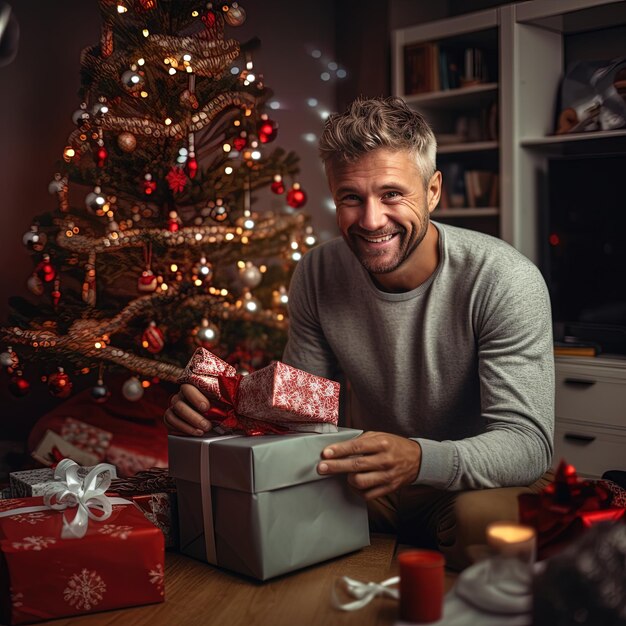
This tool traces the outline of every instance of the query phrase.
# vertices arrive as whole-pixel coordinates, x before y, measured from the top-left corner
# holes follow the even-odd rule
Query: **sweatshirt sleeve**
[[[467,439],[435,441],[416,438],[422,449],[422,463],[416,483],[451,490],[528,485],[535,481],[550,467],[553,451],[554,413],[554,365],[551,311],[548,291],[540,271],[529,261],[519,264],[500,264],[491,277],[482,302],[475,317],[482,417],[485,423],[485,432]]]

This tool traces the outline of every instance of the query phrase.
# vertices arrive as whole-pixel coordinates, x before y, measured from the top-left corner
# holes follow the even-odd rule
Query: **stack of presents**
[[[0,624],[20,624],[164,601],[165,550],[175,550],[218,567],[261,581],[357,550],[369,544],[366,503],[352,491],[342,477],[317,475],[316,468],[323,447],[358,436],[361,431],[338,427],[339,384],[276,362],[243,378],[213,354],[201,348],[193,356],[181,380],[195,383],[219,408],[220,434],[205,438],[169,436],[169,466],[121,472],[108,453],[112,445],[110,434],[76,419],[68,419],[60,436],[50,432],[37,451],[42,468],[11,473],[9,491],[0,502]],[[623,492],[612,493],[604,481],[580,481],[572,468],[562,465],[554,485],[538,496],[519,502],[522,520],[536,526],[542,549],[546,555],[599,519],[616,519],[624,514]],[[45,584],[32,572],[50,571]]]

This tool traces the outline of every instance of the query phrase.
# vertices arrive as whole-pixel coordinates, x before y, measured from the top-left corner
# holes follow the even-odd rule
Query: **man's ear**
[[[442,176],[440,171],[436,171],[431,178],[428,184],[427,191],[428,210],[431,212],[437,207],[440,199],[442,188]]]

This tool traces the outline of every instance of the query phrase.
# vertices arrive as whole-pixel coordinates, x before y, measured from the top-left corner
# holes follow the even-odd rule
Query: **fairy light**
[[[228,175],[231,175],[233,172],[233,168],[230,166],[226,166],[224,170],[224,173]]]
[[[144,28],[142,32],[143,36],[147,38],[149,35],[149,30]]]
[[[232,150],[232,146],[228,143],[224,143],[222,147],[224,152],[227,153],[228,153]]]
[[[201,279],[195,279],[194,284],[197,288],[198,287],[202,286],[203,283]]]
[[[292,249],[293,250],[297,250],[298,248],[299,247],[297,242],[296,241],[292,241],[290,245],[290,246]]]
[[[118,3],[117,6],[117,12],[121,14],[125,13],[128,11],[127,7],[120,3]]]
[[[197,17],[199,16],[199,12],[197,10],[193,10],[195,11],[192,11],[191,15],[193,16],[191,17]]]
[[[225,234],[225,239],[228,241],[232,241],[234,238],[234,234],[230,232]]]
[[[170,267],[170,269],[172,272],[176,272],[178,270],[178,266],[176,264],[172,263]]]
[[[241,260],[237,262],[237,267],[240,269],[244,269],[245,267],[245,262],[242,260]]]
[[[166,283],[162,283],[160,286],[161,290],[165,292],[166,291],[168,290],[168,285]]]
[[[148,97],[148,93],[146,91],[142,91],[140,95],[141,95],[142,98],[144,98]]]
[[[259,150],[255,150],[250,153],[251,158],[255,160],[259,160],[261,157],[261,153]]]
[[[297,251],[291,255],[291,258],[295,261],[299,261],[302,257],[301,253]]]
[[[249,218],[244,221],[244,227],[249,230],[253,229],[255,225],[255,221],[250,218]]]
[[[198,242],[202,240],[202,234],[200,233],[196,233],[194,237],[197,242],[198,240]]]
[[[176,69],[173,67],[171,67],[168,72],[171,76],[172,75],[176,74]]]
[[[137,60],[137,64],[140,66],[146,65],[145,64],[145,60],[144,58],[140,58]]]
[[[228,290],[224,288],[222,290],[221,288],[220,292],[219,292],[221,296],[227,296],[228,294]]]
[[[172,119],[168,117],[164,120],[164,124],[167,126],[171,125],[172,121]]]

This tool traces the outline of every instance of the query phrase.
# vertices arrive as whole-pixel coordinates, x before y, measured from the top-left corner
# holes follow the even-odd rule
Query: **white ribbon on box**
[[[44,505],[19,508],[0,512],[0,517],[10,516],[26,513],[50,510],[64,511],[69,508],[77,508],[76,513],[71,522],[63,513],[63,527],[61,535],[62,539],[81,538],[86,534],[90,519],[101,522],[111,517],[113,504],[133,504],[133,502],[120,497],[112,497],[105,495],[111,483],[111,474],[116,471],[114,466],[104,463],[99,464],[92,468],[83,479],[78,475],[79,465],[71,459],[66,458],[61,460],[57,465],[54,472],[55,481],[52,485],[51,492],[44,496]]]
[[[207,439],[202,441],[201,450],[200,467],[202,506],[206,553],[207,561],[213,565],[217,565],[216,546],[211,488],[210,466],[209,457],[209,447],[213,443],[240,436],[241,435],[228,435]]]

